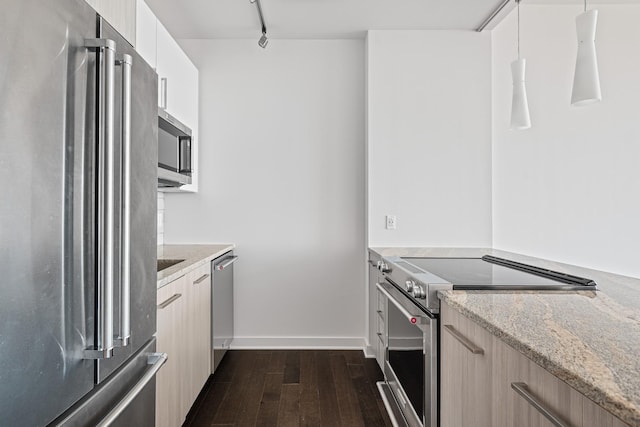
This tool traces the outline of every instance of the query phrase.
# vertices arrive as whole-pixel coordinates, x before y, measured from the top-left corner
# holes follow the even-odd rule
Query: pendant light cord
[[[585,13],[587,9],[587,2],[588,1],[584,0],[584,9]]]
[[[520,0],[517,0],[517,47],[518,59],[520,59]]]

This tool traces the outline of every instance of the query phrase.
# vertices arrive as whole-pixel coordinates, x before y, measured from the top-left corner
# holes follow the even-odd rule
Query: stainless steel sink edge
[[[157,259],[157,272],[159,272],[173,266],[182,262],[186,260],[184,259]]]

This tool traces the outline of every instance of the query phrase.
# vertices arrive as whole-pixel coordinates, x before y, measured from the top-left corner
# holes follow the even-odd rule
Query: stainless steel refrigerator
[[[4,184],[0,194],[0,426],[91,425],[153,426],[155,413],[155,374],[167,356],[155,353],[156,288],[157,75],[113,28],[100,18],[83,0],[3,0],[0,18],[0,181]]]

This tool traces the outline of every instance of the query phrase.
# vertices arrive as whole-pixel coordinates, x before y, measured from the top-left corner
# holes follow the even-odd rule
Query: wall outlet
[[[391,230],[395,230],[397,227],[397,220],[395,215],[386,215],[386,229]]]

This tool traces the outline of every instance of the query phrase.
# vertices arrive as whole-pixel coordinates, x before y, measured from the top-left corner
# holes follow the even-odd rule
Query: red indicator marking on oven
[[[417,323],[417,319],[414,317],[413,316],[410,320],[410,321],[412,324],[416,324]]]

